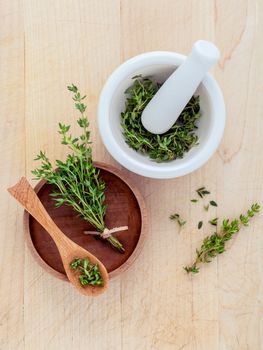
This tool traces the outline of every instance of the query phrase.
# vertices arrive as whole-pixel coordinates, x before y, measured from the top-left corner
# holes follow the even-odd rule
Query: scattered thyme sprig
[[[136,76],[132,85],[126,91],[127,97],[125,111],[121,113],[121,123],[123,130],[123,134],[128,145],[135,150],[148,155],[152,159],[158,162],[172,160],[178,158],[182,158],[192,147],[196,145],[198,141],[198,136],[193,132],[198,128],[196,124],[201,115],[200,112],[199,97],[192,97],[184,109],[176,122],[169,131],[161,135],[155,135],[146,130],[143,126],[141,120],[141,116],[144,109],[149,102],[159,89],[161,85],[147,78],[140,76]]]
[[[196,191],[199,196],[199,197],[203,198],[206,194],[207,195],[211,193],[204,187],[202,187],[196,190]]]
[[[171,215],[170,214],[170,219],[177,222],[179,225],[181,227],[186,224],[186,221],[181,219],[180,215],[176,213]]]
[[[225,243],[232,238],[234,234],[238,233],[241,228],[241,225],[248,226],[250,220],[254,215],[260,211],[260,204],[254,203],[244,216],[242,213],[239,218],[231,221],[228,219],[223,220],[221,228],[219,233],[215,233],[205,238],[199,250],[196,250],[196,258],[193,264],[189,266],[184,267],[184,270],[188,273],[198,273],[200,268],[199,265],[202,263],[208,263],[212,261],[217,255],[222,254],[225,250]]]
[[[218,218],[214,218],[214,219],[209,220],[209,223],[214,226],[217,226],[218,222]]]
[[[35,160],[41,160],[41,166],[32,171],[36,179],[44,179],[49,184],[55,185],[57,189],[51,195],[56,203],[55,206],[58,207],[65,204],[73,207],[80,217],[89,222],[101,233],[106,229],[104,218],[106,212],[105,197],[105,183],[100,176],[99,171],[93,164],[92,159],[92,152],[90,138],[89,123],[85,113],[87,107],[83,102],[86,96],[82,96],[76,86],[72,84],[68,88],[73,94],[76,109],[79,111],[81,115],[77,122],[79,126],[82,130],[82,134],[77,138],[73,138],[69,131],[71,126],[59,123],[59,133],[62,138],[61,143],[70,149],[71,154],[68,154],[65,161],[56,160],[56,167],[54,168],[45,153],[41,151]],[[120,241],[111,234],[107,239],[111,245],[118,249],[121,252],[125,251]]]
[[[75,258],[70,264],[71,269],[75,270],[81,273],[79,277],[79,280],[82,286],[89,284],[95,286],[93,285],[103,286],[103,280],[97,264],[93,265],[89,260],[88,258],[81,259],[79,258]]]

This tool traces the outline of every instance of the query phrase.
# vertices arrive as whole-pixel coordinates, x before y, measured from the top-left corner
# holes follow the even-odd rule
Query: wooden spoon
[[[61,257],[65,271],[69,280],[80,293],[90,296],[96,296],[106,291],[108,287],[109,279],[108,272],[102,262],[89,252],[78,245],[67,237],[63,233],[54,222],[49,215],[31,186],[25,177],[22,177],[16,185],[7,190],[46,230],[55,242]],[[103,286],[93,286],[88,284],[85,287],[80,284],[78,273],[70,268],[70,264],[74,258],[85,258],[86,256],[92,264],[97,264],[103,280]]]

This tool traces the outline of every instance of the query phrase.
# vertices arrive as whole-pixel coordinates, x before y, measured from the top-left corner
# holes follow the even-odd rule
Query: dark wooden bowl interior
[[[64,205],[55,209],[54,202],[50,196],[53,189],[51,185],[44,183],[37,192],[43,204],[54,221],[58,226],[68,237],[81,246],[88,250],[103,262],[108,271],[111,272],[117,269],[124,264],[134,251],[138,243],[142,227],[141,210],[136,197],[130,187],[119,177],[105,169],[101,169],[100,173],[106,184],[106,202],[107,206],[106,219],[106,224],[108,228],[128,225],[129,230],[114,234],[122,243],[125,248],[125,253],[120,253],[113,248],[107,241],[99,239],[95,236],[82,234],[84,230],[94,230],[94,228],[90,223],[79,218],[74,210],[70,207]],[[57,249],[53,241],[49,235],[35,219],[29,215],[28,220],[29,233],[34,247],[41,259],[53,269],[60,273],[66,275]]]

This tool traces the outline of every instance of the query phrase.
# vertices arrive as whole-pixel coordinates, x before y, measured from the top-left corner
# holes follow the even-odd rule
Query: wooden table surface
[[[0,79],[1,83],[0,104],[0,143],[1,155],[0,178],[1,267],[0,296],[0,349],[53,350],[63,349],[126,350],[168,350],[191,349],[250,350],[263,349],[263,215],[257,218],[228,245],[228,251],[210,264],[202,268],[198,275],[190,277],[181,268],[194,258],[196,248],[211,230],[207,223],[199,232],[195,226],[200,219],[206,221],[213,217],[236,217],[255,201],[262,202],[263,180],[263,47],[262,42],[263,0],[191,0],[0,0]],[[47,274],[34,260],[25,246],[22,223],[22,210],[5,190],[25,174],[30,180],[34,157],[40,149],[45,149],[52,159],[63,157],[65,152],[56,132],[58,122],[73,123],[75,114],[66,86],[73,81],[87,96],[89,117],[91,122],[94,158],[122,168],[108,154],[101,142],[96,121],[96,109],[101,88],[111,72],[126,59],[145,51],[166,50],[188,53],[193,42],[200,38],[211,40],[218,45],[222,53],[220,63],[213,71],[224,93],[227,111],[227,122],[223,140],[217,152],[202,169],[181,178],[170,180],[152,180],[126,172],[137,184],[146,200],[149,220],[149,230],[143,251],[129,271],[113,281],[108,292],[97,299],[89,299],[77,294],[69,285]],[[212,192],[211,199],[218,201],[218,206],[205,213],[200,204],[194,205],[190,202],[196,188],[204,185]],[[180,232],[177,225],[168,218],[173,211],[179,212],[188,222]]]

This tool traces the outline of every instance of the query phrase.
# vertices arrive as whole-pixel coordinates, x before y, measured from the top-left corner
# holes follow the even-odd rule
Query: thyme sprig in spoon
[[[82,96],[76,86],[72,84],[68,89],[72,93],[76,108],[81,114],[77,122],[83,133],[78,138],[74,138],[69,132],[71,126],[59,123],[59,133],[62,138],[61,143],[67,146],[71,152],[67,156],[65,161],[56,160],[56,166],[54,169],[51,163],[45,152],[41,151],[35,160],[41,161],[41,166],[32,171],[36,179],[42,179],[46,180],[48,184],[55,185],[57,189],[51,195],[55,202],[55,206],[59,207],[64,204],[73,207],[80,217],[89,222],[98,230],[100,237],[107,240],[110,244],[121,252],[125,251],[123,246],[119,240],[111,234],[110,230],[106,227],[104,218],[106,213],[105,196],[105,183],[101,177],[98,169],[93,165],[92,158],[92,151],[90,138],[89,123],[85,113],[87,107],[83,102],[86,96]]]
[[[79,280],[82,286],[84,286],[88,284],[92,285],[96,285],[98,286],[103,285],[103,280],[97,264],[92,264],[86,256],[84,259],[79,258],[75,258],[70,264],[70,268],[76,271],[80,274],[79,276]]]

